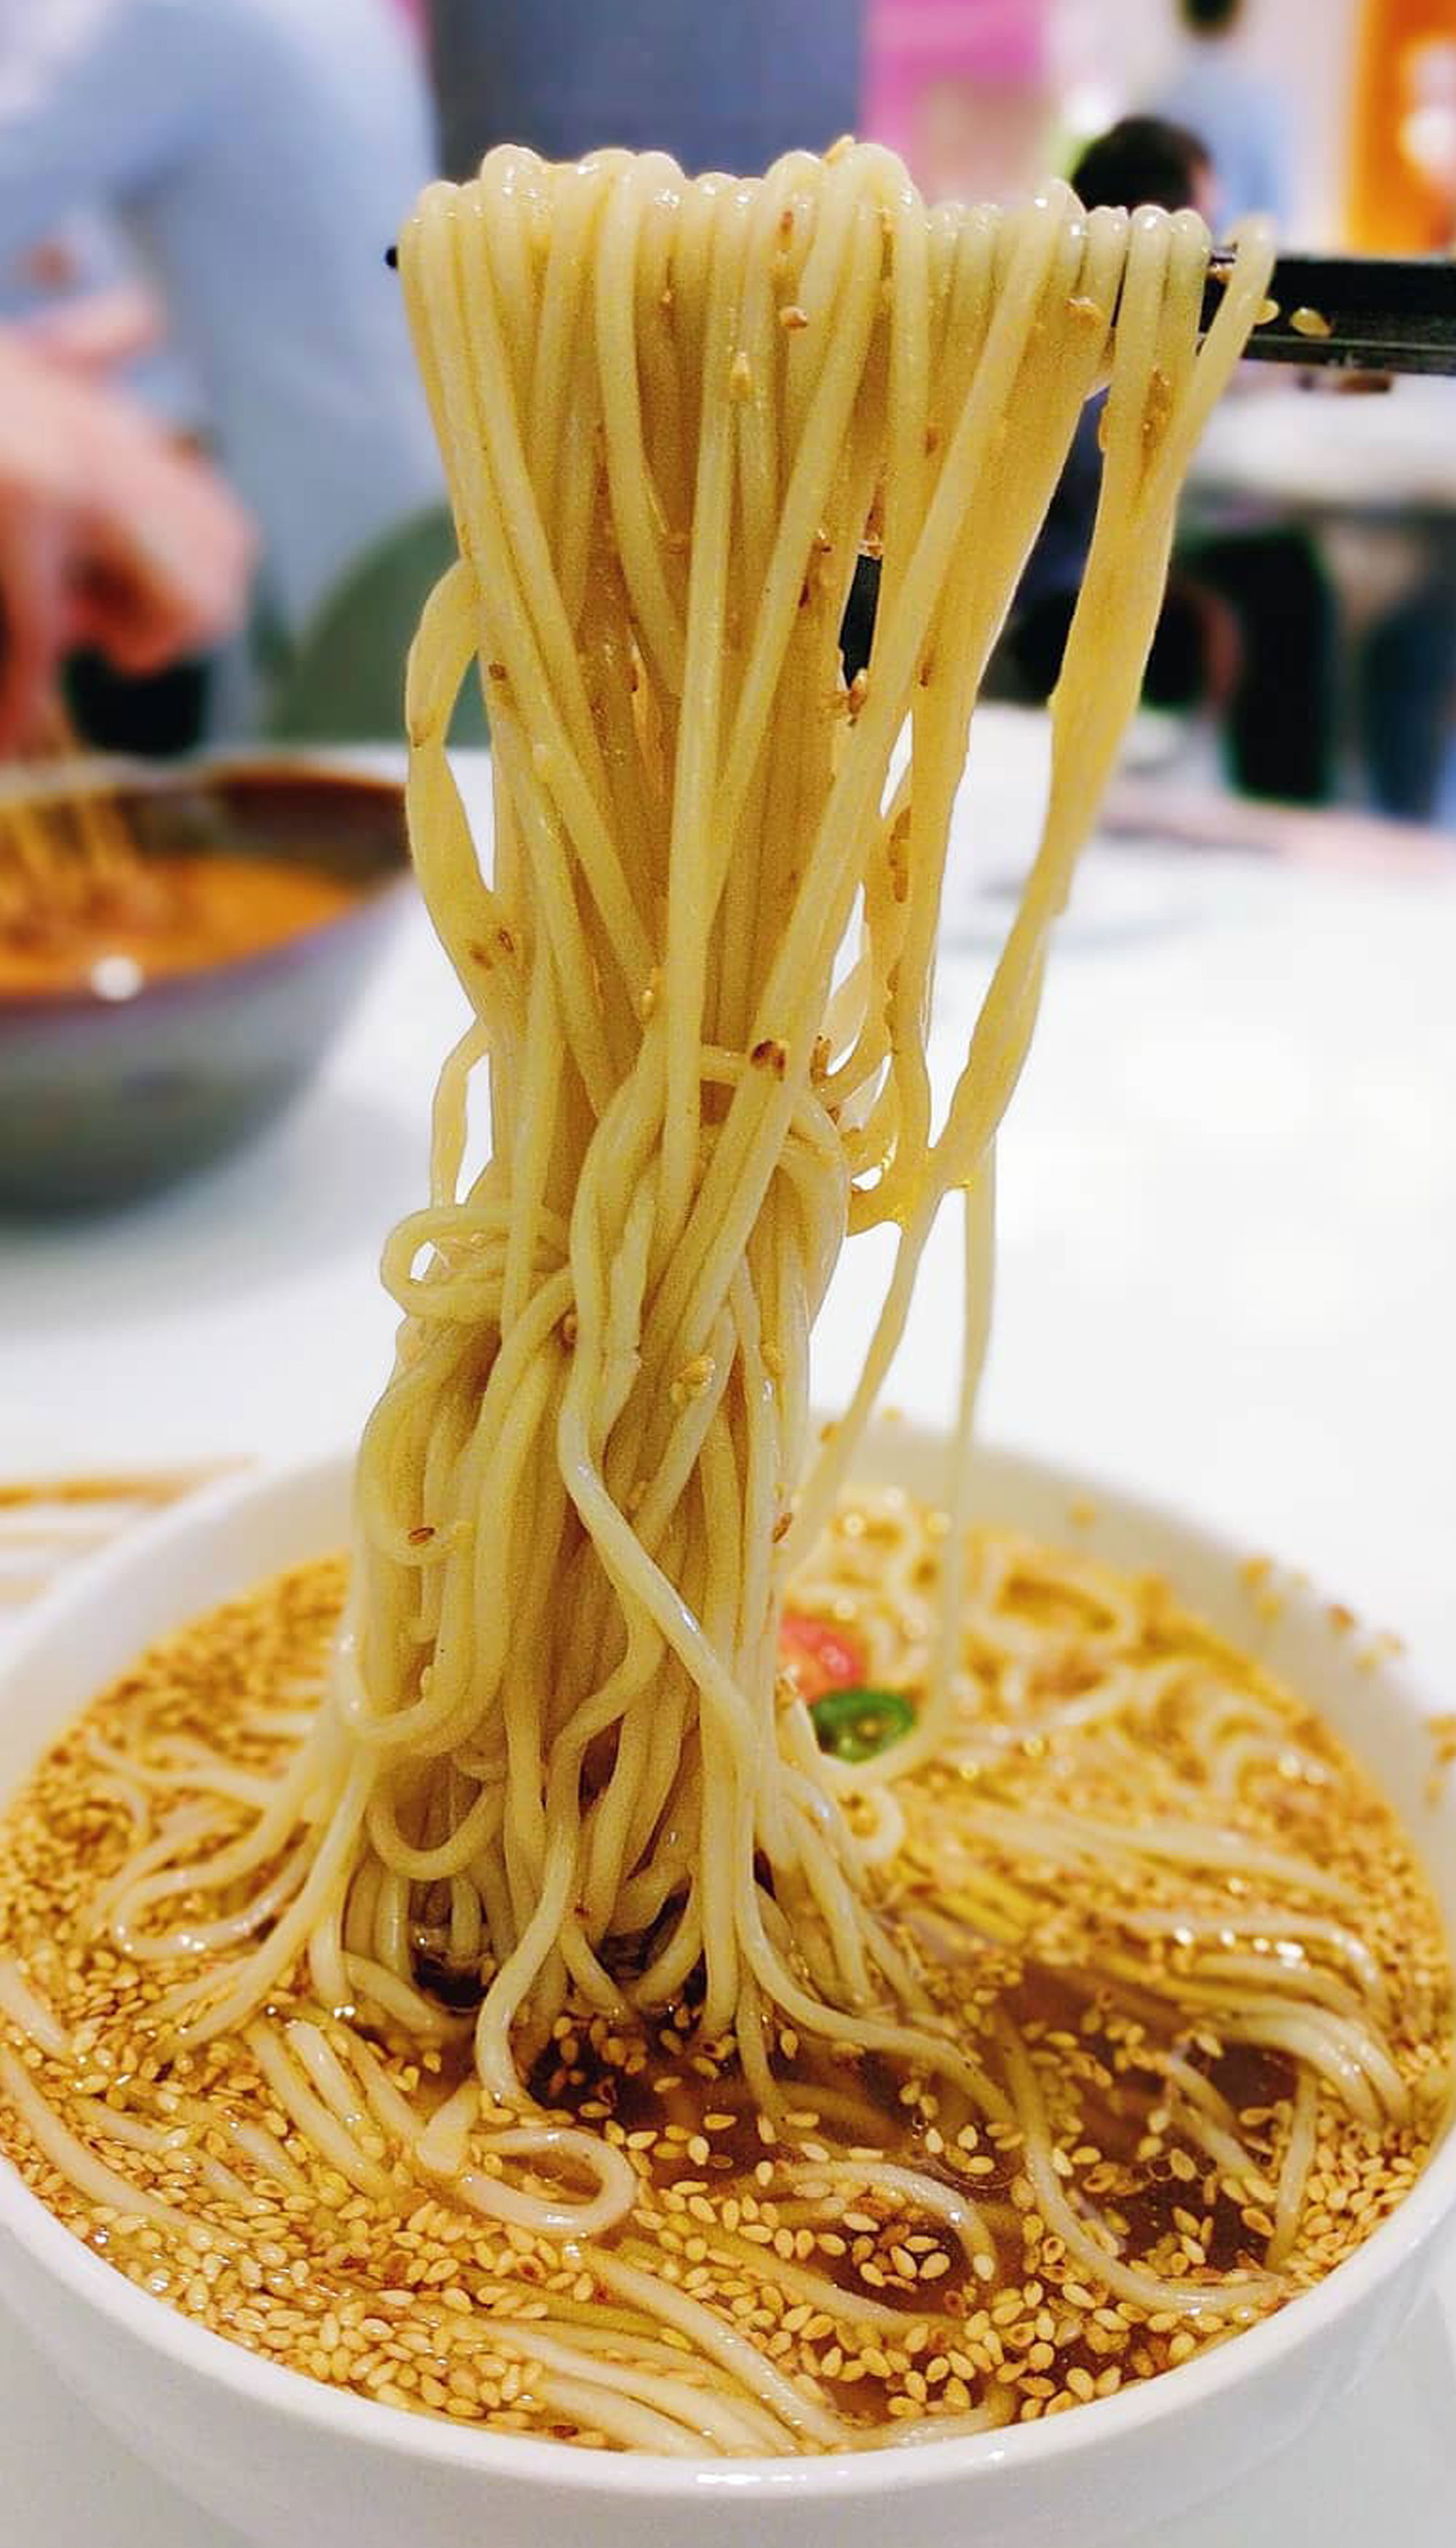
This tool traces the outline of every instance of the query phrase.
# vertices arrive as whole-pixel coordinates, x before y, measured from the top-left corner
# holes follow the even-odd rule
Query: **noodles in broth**
[[[384,1276],[403,1313],[395,1369],[361,1445],[350,1569],[307,1568],[158,1649],[54,1751],[13,1815],[0,1917],[0,2082],[19,2164],[124,2269],[253,2348],[395,2404],[619,2448],[758,2455],[974,2429],[1102,2396],[1250,2322],[1336,2261],[1419,2168],[1442,2098],[1447,1975],[1434,1910],[1392,1819],[1306,1710],[1147,1587],[964,1527],[968,1437],[988,1315],[995,1137],[1033,1034],[1047,937],[1139,687],[1186,460],[1263,300],[1271,250],[1252,230],[1200,344],[1209,239],[1193,215],[1083,213],[1061,187],[1015,214],[926,208],[887,153],[850,144],[744,184],[610,152],[568,169],[500,149],[469,187],[430,189],[401,241],[401,273],[453,496],[461,556],[428,602],[409,667],[410,827],[423,892],[472,1013],[438,1085],[429,1200],[388,1241]],[[925,1046],[949,825],[977,686],[1087,397],[1108,385],[1098,527],[1052,711],[1052,778],[1041,843],[948,1109],[934,1120]],[[933,1224],[954,1194],[966,1220],[962,1419],[944,1513],[845,1493]],[[846,1236],[894,1228],[894,1270],[845,1420],[810,1440],[808,1335]],[[491,714],[496,825],[487,880],[445,751],[452,704],[475,661]],[[847,688],[837,643],[851,572],[866,544],[882,561],[870,663]],[[468,1100],[489,1097],[488,1163],[467,1172]]]

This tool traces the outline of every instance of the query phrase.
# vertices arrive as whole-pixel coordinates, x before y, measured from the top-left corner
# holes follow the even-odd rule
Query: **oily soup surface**
[[[0,2141],[40,2197],[122,2272],[199,2321],[279,2363],[403,2408],[582,2442],[672,2447],[653,2383],[699,2392],[702,2439],[715,2448],[791,2447],[793,2398],[828,2409],[850,2442],[1055,2413],[1164,2369],[1283,2305],[1348,2255],[1418,2174],[1438,2123],[1450,2033],[1450,1976],[1434,1904],[1386,1804],[1310,1709],[1181,1611],[1168,1592],[994,1531],[975,1536],[968,1556],[956,1713],[947,1755],[851,1804],[894,1941],[1010,2107],[987,2121],[946,2081],[902,2080],[874,2056],[776,2031],[777,2111],[762,2115],[729,2044],[699,2039],[691,1995],[650,2034],[568,2008],[529,2063],[529,2088],[552,2117],[608,2144],[636,2179],[629,2214],[598,2236],[572,2234],[584,2194],[576,2149],[513,2155],[492,2116],[449,2157],[495,2189],[561,2201],[557,2231],[475,2210],[390,2132],[388,2092],[438,2109],[470,2068],[472,1991],[440,1969],[436,2040],[422,2046],[378,2004],[339,2014],[318,2007],[305,1960],[244,2035],[180,2045],[160,2003],[258,1915],[256,1885],[148,1902],[135,1869],[168,1854],[188,1816],[222,1847],[257,1808],[311,1722],[344,1587],[339,1563],[300,1568],[157,1646],[61,1737],[6,1819],[0,1889]],[[782,1695],[825,1696],[849,1672],[913,1703],[930,1665],[945,1519],[895,1496],[848,1502],[794,1591]],[[570,2370],[582,2341],[623,2382],[622,2417],[603,2431]],[[755,2407],[760,2375],[790,2403]]]
[[[124,958],[143,980],[156,980],[255,955],[335,918],[358,902],[369,888],[305,864],[214,852],[134,864],[91,904],[71,912],[59,906],[25,927],[0,925],[0,997],[79,991],[90,983],[97,968]]]

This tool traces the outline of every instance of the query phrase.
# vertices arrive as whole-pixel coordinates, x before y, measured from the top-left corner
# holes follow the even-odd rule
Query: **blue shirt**
[[[442,479],[396,283],[383,253],[433,166],[425,78],[392,0],[0,0],[0,262],[8,262],[80,212],[122,218],[161,287],[179,348],[199,381],[223,466],[262,527],[264,591],[286,626],[298,628],[351,560],[397,521],[441,496]]]
[[[1216,176],[1219,198],[1217,229],[1226,237],[1235,221],[1252,214],[1270,215],[1283,229],[1289,221],[1292,136],[1285,101],[1274,84],[1218,44],[1206,41],[1189,44],[1177,71],[1150,102],[1150,112],[1184,128],[1205,145]]]

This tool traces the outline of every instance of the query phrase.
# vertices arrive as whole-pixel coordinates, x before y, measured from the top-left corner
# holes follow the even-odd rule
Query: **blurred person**
[[[206,407],[200,387],[166,331],[166,314],[134,249],[114,222],[94,213],[76,216],[0,268],[0,323],[20,321],[34,342],[70,342],[80,330],[92,337],[129,311],[140,317],[132,344],[120,352],[109,377],[171,433],[201,449],[206,446]],[[61,684],[70,724],[95,749],[150,758],[195,749],[205,733],[216,692],[216,664],[209,656],[180,657],[147,674],[125,673],[97,649],[85,647],[68,657]]]
[[[1221,221],[1227,230],[1249,214],[1269,214],[1284,229],[1290,213],[1293,135],[1288,106],[1275,84],[1241,56],[1236,39],[1244,13],[1243,0],[1177,0],[1183,39],[1175,68],[1148,103],[1151,115],[1198,134],[1209,155],[1217,180]]]
[[[1104,396],[1089,400],[1078,421],[1068,454],[1020,585],[1008,627],[992,667],[991,682],[1003,694],[1041,701],[1053,689],[1090,548],[1102,475],[1100,433]],[[1212,223],[1217,211],[1209,153],[1193,135],[1155,118],[1127,118],[1084,147],[1069,180],[1087,210],[1103,205],[1159,204],[1169,211],[1193,207]],[[879,571],[872,560],[861,559],[841,638],[848,680],[868,662]]]
[[[715,168],[751,175],[792,146],[826,146],[858,119],[862,46],[862,0],[730,0],[702,12],[680,0],[425,0],[425,19],[448,175],[468,180],[490,148],[506,140],[530,146],[551,160],[573,160],[603,144],[670,151],[691,173]],[[382,632],[396,631],[404,648],[426,594],[455,554],[454,530],[443,504],[416,517],[347,577],[274,692],[271,729],[289,741],[378,734],[384,698],[397,696],[397,681]],[[452,730],[462,742],[485,732],[478,702],[462,696]]]
[[[1102,475],[1100,435],[1104,399],[1096,396],[1083,410],[1056,489],[1019,588],[1008,632],[1007,655],[1033,696],[1046,697],[1053,686],[1090,549]],[[1068,181],[1088,211],[1104,206],[1158,205],[1171,212],[1191,206],[1213,225],[1218,209],[1210,156],[1196,136],[1159,118],[1128,117],[1085,146]],[[1218,650],[1221,664],[1228,660],[1227,641]]]
[[[445,173],[458,181],[473,175],[486,151],[500,142],[522,142],[552,160],[573,160],[601,145],[670,151],[690,175],[713,169],[754,176],[790,147],[821,149],[859,122],[864,0],[721,0],[701,9],[683,0],[429,0],[430,47]]]
[[[122,356],[113,377],[176,432],[200,435],[207,419],[200,386],[167,333],[166,313],[136,251],[115,222],[95,212],[76,215],[0,265],[0,323],[20,320],[32,326],[68,325],[72,312],[86,314],[116,306],[124,296],[149,304],[149,317],[133,352]]]
[[[1177,547],[1144,682],[1146,704],[1175,710],[1207,705],[1225,722],[1232,776],[1246,792],[1294,801],[1320,802],[1328,794],[1332,752],[1333,602],[1324,570],[1311,541],[1295,527],[1272,526],[1184,539]],[[1089,551],[1102,475],[1099,397],[1085,408],[1044,528],[1032,552],[998,656],[996,678],[1002,693],[1040,701],[1054,688]],[[1132,117],[1088,144],[1069,180],[1086,208],[1152,204],[1173,212],[1190,206],[1215,228],[1221,211],[1216,171],[1201,138],[1158,118]]]
[[[206,461],[178,449],[141,408],[97,377],[137,343],[137,313],[116,303],[80,313],[33,342],[16,328],[0,329],[0,752],[23,750],[39,738],[63,659],[79,644],[93,647],[125,672],[147,673],[227,635],[243,614],[255,549],[246,515]]]
[[[0,259],[13,259],[78,213],[100,213],[124,227],[160,290],[179,348],[197,376],[220,461],[261,528],[261,606],[287,638],[297,634],[363,548],[440,494],[439,470],[397,288],[382,259],[399,222],[433,170],[423,69],[395,0],[0,0]]]

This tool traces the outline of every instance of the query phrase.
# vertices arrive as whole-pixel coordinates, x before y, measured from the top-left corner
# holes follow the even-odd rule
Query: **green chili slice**
[[[855,1685],[825,1693],[812,1704],[810,1711],[820,1748],[841,1761],[858,1764],[869,1760],[892,1745],[915,1725],[915,1709],[901,1692]]]

